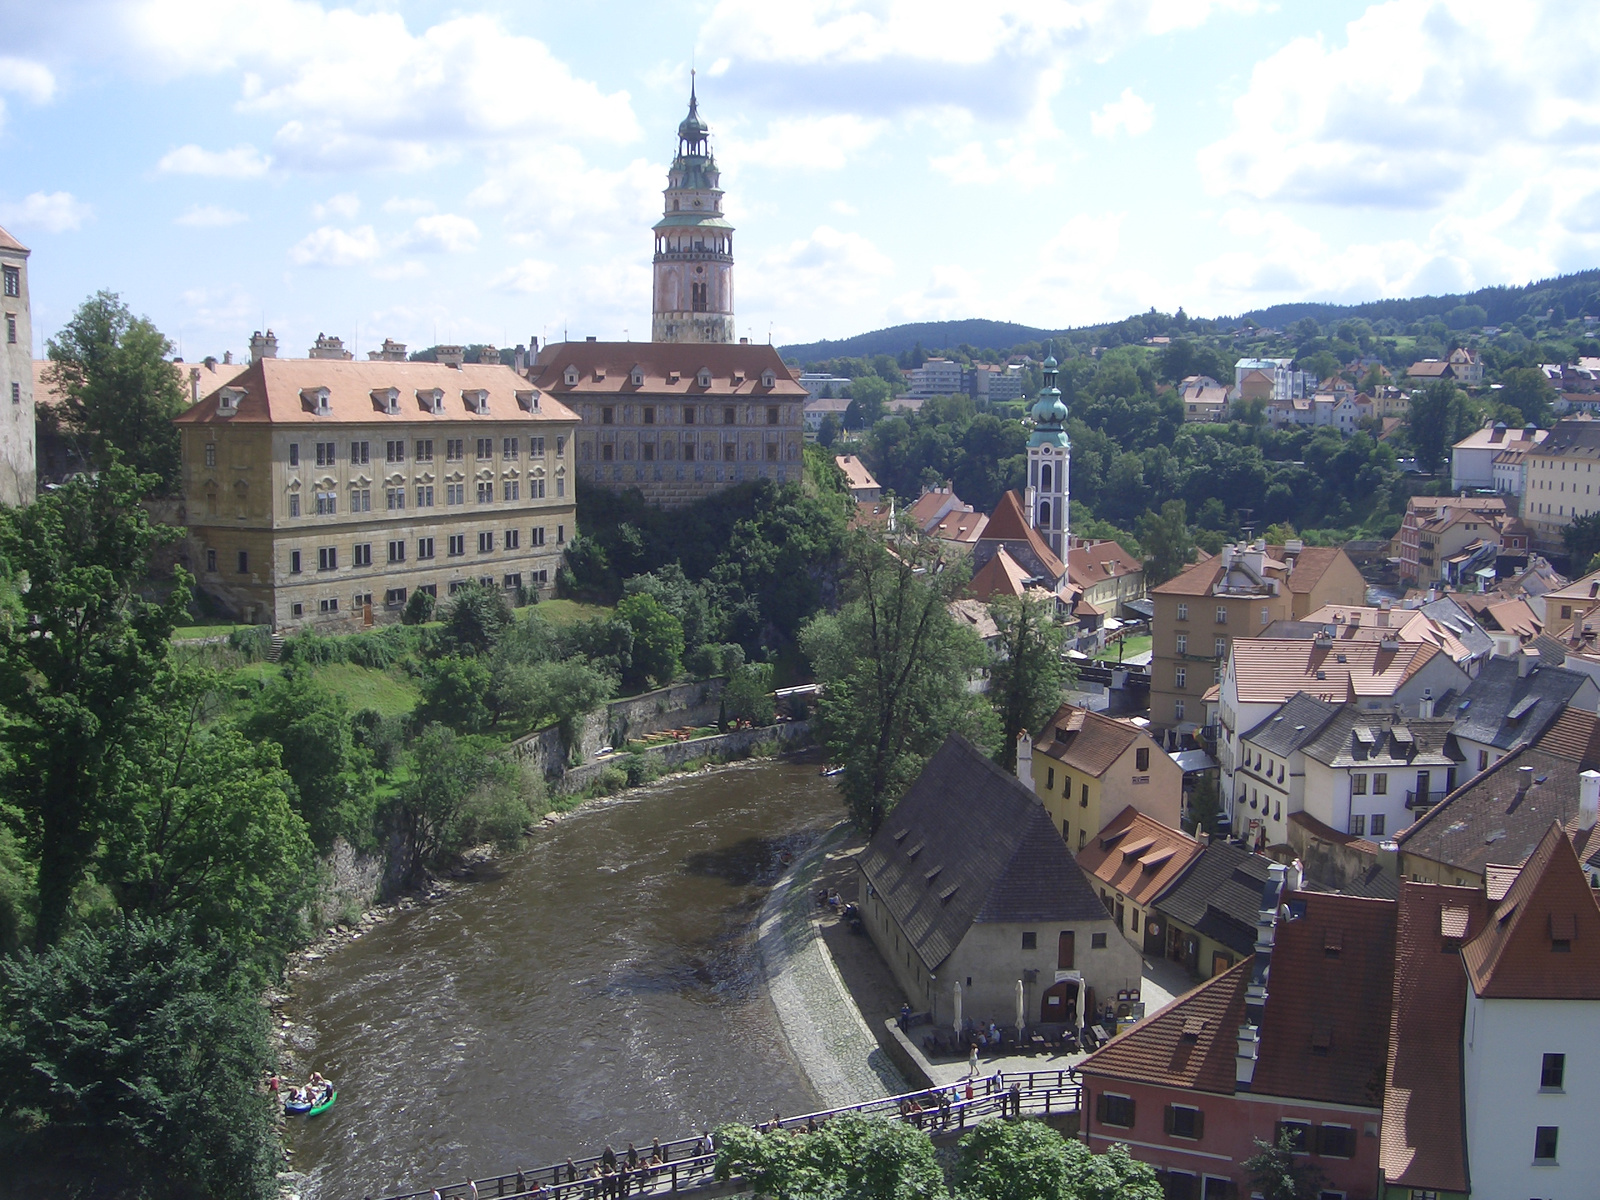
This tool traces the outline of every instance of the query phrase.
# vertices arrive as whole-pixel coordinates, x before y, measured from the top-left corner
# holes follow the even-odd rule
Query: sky
[[[1157,309],[1215,317],[1289,300],[1355,301],[1512,283],[1600,265],[1600,33],[1592,1],[1398,0],[1376,3],[1239,0],[530,0],[481,4],[236,0],[0,0],[0,224],[29,246],[36,343],[55,332],[87,295],[106,288],[155,321],[189,359],[246,349],[251,331],[270,325],[284,354],[301,356],[322,331],[365,353],[387,336],[411,344],[648,338],[653,224],[694,70],[735,233],[737,330],[757,342],[835,338],[908,321],[987,316],[1052,329]]]

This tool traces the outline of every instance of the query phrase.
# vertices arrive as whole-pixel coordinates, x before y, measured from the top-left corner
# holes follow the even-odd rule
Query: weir
[[[384,1200],[482,1200],[535,1195],[551,1200],[624,1200],[628,1197],[692,1192],[703,1193],[720,1185],[714,1177],[716,1153],[707,1151],[704,1137],[693,1136],[662,1143],[663,1164],[627,1169],[620,1154],[618,1173],[595,1177],[588,1173],[603,1162],[600,1154],[387,1196]],[[1082,1086],[1074,1069],[1062,1070],[998,1073],[971,1080],[972,1099],[966,1097],[967,1081],[791,1117],[783,1117],[753,1126],[765,1132],[780,1129],[803,1134],[808,1126],[844,1114],[861,1114],[911,1122],[929,1134],[954,1133],[980,1121],[1010,1116],[1053,1117],[1079,1112]],[[937,1106],[941,1093],[950,1100],[942,1111]],[[908,1112],[910,1101],[923,1106],[919,1112]]]

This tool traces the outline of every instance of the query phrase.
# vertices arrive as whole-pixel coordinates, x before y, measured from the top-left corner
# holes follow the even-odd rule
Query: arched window
[[[1047,501],[1040,503],[1039,508],[1038,525],[1042,528],[1050,528],[1050,503]]]
[[[1043,464],[1040,473],[1040,485],[1041,489],[1048,492],[1052,489],[1052,467],[1048,464]]]

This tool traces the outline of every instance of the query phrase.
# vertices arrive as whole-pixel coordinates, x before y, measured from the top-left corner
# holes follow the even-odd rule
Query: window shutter
[[[1126,1100],[1127,1128],[1131,1129],[1135,1127],[1136,1109],[1136,1101],[1131,1097]]]
[[[1194,1117],[1194,1139],[1199,1140],[1204,1136],[1204,1114],[1202,1110],[1196,1110]]]
[[[1106,1124],[1108,1104],[1106,1094],[1100,1094],[1096,1099],[1096,1106],[1095,1111],[1097,1121],[1102,1125]]]
[[[1165,1106],[1163,1111],[1164,1119],[1164,1133],[1169,1136],[1173,1135],[1175,1124],[1175,1113],[1174,1106],[1169,1104]]]

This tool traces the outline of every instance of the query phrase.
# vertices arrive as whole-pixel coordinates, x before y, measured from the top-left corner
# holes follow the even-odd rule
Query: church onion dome
[[[1069,442],[1064,426],[1068,416],[1068,410],[1057,387],[1057,361],[1050,355],[1043,364],[1043,385],[1030,412],[1035,426],[1029,440],[1029,446],[1053,445],[1066,448]]]
[[[695,147],[704,143],[709,133],[709,127],[698,115],[697,99],[693,81],[691,81],[691,95],[688,114],[678,127],[678,135],[681,141],[691,147]]]

